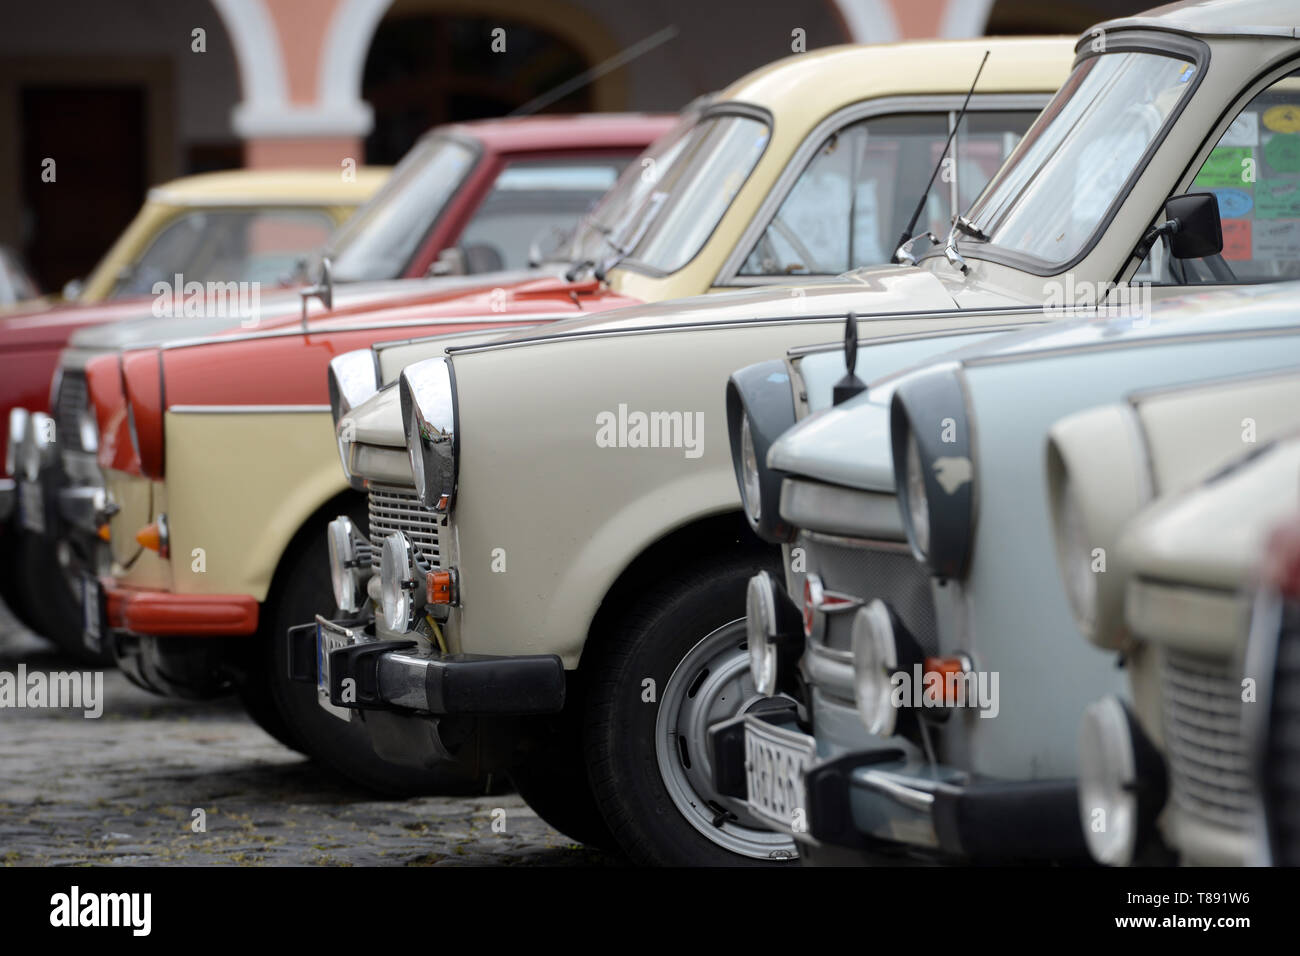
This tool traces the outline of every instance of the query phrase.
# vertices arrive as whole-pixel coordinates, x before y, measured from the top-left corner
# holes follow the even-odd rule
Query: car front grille
[[[1252,809],[1251,784],[1241,721],[1241,681],[1226,661],[1166,648],[1162,671],[1163,719],[1172,798],[1179,810],[1204,823],[1239,832],[1249,829]]]
[[[368,499],[369,535],[373,550],[373,567],[378,571],[384,538],[396,531],[404,532],[421,558],[433,566],[439,566],[439,546],[437,517],[433,511],[421,505],[413,488],[371,484]]]
[[[1300,866],[1300,602],[1289,601],[1284,605],[1276,652],[1276,660],[1263,756],[1259,766],[1262,773],[1261,788],[1274,865]]]
[[[88,406],[88,393],[86,379],[83,373],[79,371],[63,370],[58,393],[55,399],[54,417],[57,431],[57,441],[63,450],[74,451],[87,451],[82,446],[79,422],[81,412]]]
[[[938,653],[938,632],[935,607],[926,570],[908,551],[877,546],[864,542],[859,546],[805,533],[798,542],[808,550],[808,569],[818,572],[825,588],[869,602],[876,597],[886,599],[927,656]],[[850,651],[853,614],[828,615],[826,644],[835,649]],[[801,603],[802,597],[795,594],[796,603]]]

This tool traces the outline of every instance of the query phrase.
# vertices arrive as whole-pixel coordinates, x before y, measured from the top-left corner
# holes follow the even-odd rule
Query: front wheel
[[[752,816],[744,802],[719,794],[713,786],[707,731],[717,722],[751,711],[768,699],[758,695],[749,672],[744,616],[747,579],[769,564],[757,556],[724,559],[664,582],[642,600],[611,636],[594,651],[593,688],[586,715],[585,742],[590,780],[605,819],[623,849],[637,863],[667,865],[747,865],[789,860],[796,855],[791,836],[768,829]]]

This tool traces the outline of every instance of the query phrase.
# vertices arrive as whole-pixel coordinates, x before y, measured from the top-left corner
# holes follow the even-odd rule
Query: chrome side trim
[[[270,414],[331,413],[329,404],[315,405],[304,404],[298,405],[213,405],[175,405],[167,408],[165,412],[177,414]]]

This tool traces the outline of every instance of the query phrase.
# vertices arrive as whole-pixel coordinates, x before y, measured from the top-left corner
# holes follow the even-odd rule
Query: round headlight
[[[81,450],[88,452],[96,452],[98,448],[98,426],[92,407],[86,406],[80,409],[77,414],[77,425]]]
[[[771,639],[775,633],[776,612],[775,593],[769,573],[763,571],[749,579],[746,604],[747,638],[751,674],[758,693],[764,696],[774,696],[776,692],[778,664],[777,646]]]
[[[381,601],[385,624],[390,632],[405,632],[409,626],[413,607],[412,592],[408,585],[414,576],[410,545],[402,532],[393,532],[385,538],[381,554]]]
[[[907,504],[910,528],[913,536],[913,544],[923,557],[929,553],[930,540],[929,506],[924,473],[919,448],[914,435],[908,435],[905,472]]]
[[[20,466],[20,453],[29,422],[29,414],[26,409],[14,407],[10,410],[8,424],[8,434],[5,458],[5,473],[10,476],[15,477]]]
[[[1112,696],[1089,704],[1082,718],[1079,740],[1079,795],[1081,820],[1089,850],[1098,862],[1111,865],[1126,865],[1132,860],[1136,847],[1139,821],[1136,760],[1128,717],[1121,702]]]
[[[860,717],[868,732],[876,736],[889,736],[894,733],[898,715],[892,701],[892,675],[898,670],[898,650],[888,609],[881,600],[876,599],[856,613],[852,629],[852,642],[855,700]]]
[[[361,536],[347,516],[340,516],[331,521],[327,528],[327,539],[331,580],[337,607],[343,612],[356,612],[360,609],[362,601],[360,594],[368,569],[357,566],[358,554],[357,541]]]
[[[1060,500],[1058,558],[1065,590],[1081,629],[1086,633],[1091,632],[1094,623],[1097,598],[1097,580],[1092,568],[1092,554],[1088,544],[1082,509],[1067,477],[1064,482]]]
[[[451,512],[456,488],[456,457],[457,453],[455,391],[450,362],[440,358],[415,363],[404,369],[399,379],[399,392],[406,440],[417,494],[423,505],[442,515]]]
[[[751,521],[757,523],[761,516],[761,488],[758,463],[749,415],[745,415],[742,422],[741,433],[741,464],[743,480],[742,485],[742,496],[745,509]]]

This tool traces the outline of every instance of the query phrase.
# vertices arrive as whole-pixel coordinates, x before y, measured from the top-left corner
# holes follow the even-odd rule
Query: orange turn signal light
[[[455,570],[438,570],[427,573],[427,592],[426,596],[428,604],[452,606],[456,604],[458,599],[457,588],[457,579]]]
[[[971,661],[963,656],[951,656],[949,657],[927,657],[924,661],[924,671],[927,676],[931,673],[938,673],[943,695],[943,702],[947,705],[953,705],[957,703],[956,696],[956,683],[948,679],[965,673],[971,669]]]
[[[111,534],[110,525],[107,523],[103,523],[97,527],[97,535],[102,541],[107,542],[111,541]]]
[[[165,558],[169,556],[169,545],[166,521],[161,519],[149,524],[139,530],[136,535],[136,540],[142,547],[155,552]]]

